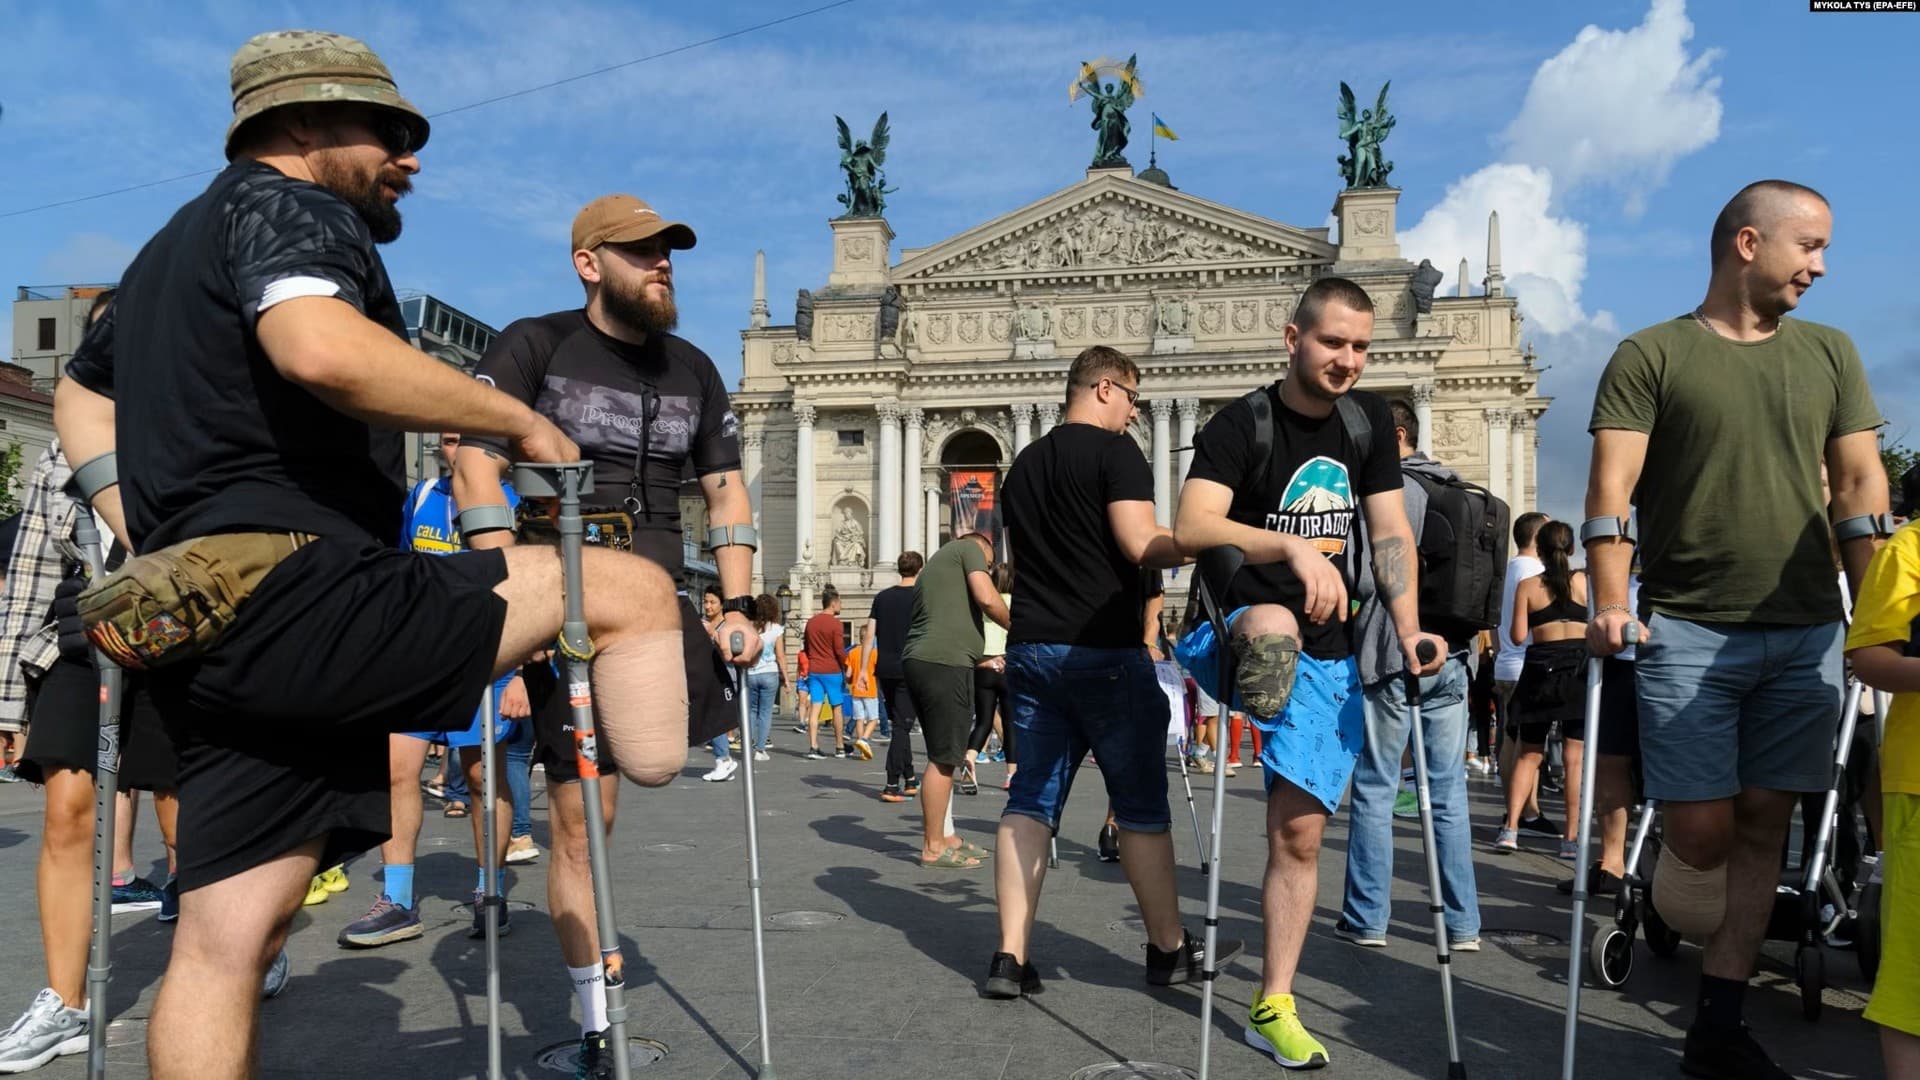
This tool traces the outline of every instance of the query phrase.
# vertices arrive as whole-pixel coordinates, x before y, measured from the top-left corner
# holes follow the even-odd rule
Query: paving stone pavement
[[[1121,1059],[1198,1066],[1198,988],[1150,989],[1142,982],[1144,936],[1118,865],[1099,864],[1092,848],[1104,807],[1096,771],[1084,770],[1060,837],[1061,866],[1048,875],[1032,952],[1046,992],[1021,1002],[984,1001],[975,993],[997,939],[991,869],[927,871],[914,863],[918,807],[880,803],[881,761],[802,760],[799,737],[780,723],[773,760],[757,768],[766,912],[827,912],[819,926],[767,931],[773,1057],[781,1079],[1061,1080],[1086,1067]],[[350,866],[351,890],[300,914],[291,943],[292,984],[262,1009],[262,1076],[470,1078],[485,1074],[484,952],[464,934],[473,875],[469,823],[442,818],[430,798],[416,872],[426,937],[366,953],[338,949],[334,935],[374,900],[378,854]],[[684,778],[661,790],[623,790],[613,878],[628,961],[630,1033],[665,1044],[665,1058],[634,1075],[696,1079],[753,1076],[758,1059],[741,782],[700,783],[709,757],[695,749]],[[1335,938],[1346,832],[1344,810],[1329,827],[1316,914],[1296,988],[1307,1024],[1331,1049],[1333,1078],[1444,1077],[1447,1065],[1417,823],[1397,822],[1398,872],[1389,946],[1365,950]],[[1463,1052],[1471,1077],[1557,1077],[1565,996],[1567,901],[1552,888],[1569,871],[1538,837],[1522,855],[1495,856],[1484,843],[1498,812],[1494,783],[1475,779],[1476,868],[1488,945],[1454,962]],[[1664,961],[1637,944],[1635,971],[1623,991],[1585,990],[1578,1062],[1581,1077],[1676,1077],[1681,1029],[1691,1012],[1700,953],[1691,945]],[[1788,945],[1771,943],[1748,1001],[1748,1020],[1782,1064],[1800,1078],[1880,1077],[1876,1030],[1859,1016],[1867,993],[1851,953],[1829,953],[1825,1016],[1815,1024],[1802,1020]],[[501,944],[506,1075],[531,1079],[564,1075],[533,1064],[543,1049],[577,1039],[571,992],[546,913],[545,860],[509,869],[514,930]],[[1258,987],[1262,804],[1257,769],[1229,780],[1221,932],[1249,944],[1218,982],[1211,1075],[1227,1080],[1280,1075],[1279,1067],[1241,1042],[1242,1020]],[[41,831],[39,792],[23,784],[0,787],[0,1024],[25,1007],[44,979],[34,907],[34,861]],[[145,1077],[143,1035],[170,942],[170,929],[144,913],[115,919],[111,1077]],[[1189,926],[1200,930],[1205,888],[1177,775],[1172,780],[1180,887]],[[955,797],[960,832],[989,846],[1001,803],[1001,765],[984,765],[981,794]],[[154,822],[143,804],[137,844],[143,867],[162,858]],[[34,1075],[63,1080],[84,1076],[84,1055],[60,1059]],[[535,840],[546,847],[545,796],[536,774]],[[1203,824],[1211,797],[1194,777]]]

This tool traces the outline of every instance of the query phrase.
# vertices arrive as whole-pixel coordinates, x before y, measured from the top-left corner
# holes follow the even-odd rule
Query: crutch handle
[[[744,648],[745,639],[742,631],[734,630],[730,636],[729,640],[730,648],[736,660]]]
[[[1416,659],[1423,665],[1432,662],[1437,655],[1437,649],[1431,640],[1423,640],[1416,647]]]
[[[1630,621],[1623,629],[1623,639],[1626,645],[1632,646],[1639,644],[1640,634],[1640,625],[1636,622]]]

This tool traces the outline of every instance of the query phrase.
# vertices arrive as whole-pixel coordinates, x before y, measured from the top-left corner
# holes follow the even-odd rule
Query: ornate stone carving
[[[1232,301],[1231,324],[1236,332],[1244,334],[1252,332],[1256,325],[1258,316],[1257,301],[1250,299]]]
[[[795,346],[790,343],[775,343],[772,352],[772,360],[777,365],[793,362],[795,355]]]
[[[1011,314],[1004,312],[994,312],[987,318],[987,337],[996,342],[1005,342],[1012,331],[1013,320]]]
[[[1460,313],[1455,315],[1453,322],[1453,336],[1456,341],[1463,344],[1479,344],[1481,340],[1481,319],[1479,313]]]
[[[957,332],[960,341],[967,344],[972,344],[978,342],[982,334],[983,324],[982,316],[976,312],[969,312],[960,314],[958,319]]]
[[[916,407],[905,408],[904,414],[906,425],[909,429],[924,428],[925,414],[923,409]]]
[[[857,236],[846,238],[843,242],[843,247],[848,261],[865,263],[873,258],[873,243],[871,237]]]
[[[797,425],[811,427],[814,423],[817,415],[815,407],[809,404],[794,404],[792,408],[792,414]]]
[[[1150,401],[1150,413],[1155,421],[1160,422],[1170,420],[1173,412],[1174,404],[1173,399],[1159,398]]]
[[[1125,335],[1132,338],[1144,337],[1147,333],[1148,327],[1148,308],[1143,305],[1129,305],[1125,308],[1124,321]]]
[[[1178,399],[1175,403],[1177,413],[1182,421],[1197,422],[1200,411],[1200,403],[1196,398]]]
[[[1355,234],[1362,237],[1383,238],[1387,229],[1388,213],[1382,209],[1363,209],[1355,211],[1352,218]]]
[[[1226,318],[1225,304],[1218,302],[1205,302],[1200,305],[1199,327],[1202,332],[1209,334],[1218,334],[1224,329]]]
[[[1047,340],[1051,338],[1053,319],[1051,309],[1043,305],[1031,304],[1023,304],[1016,310],[1014,324],[1016,341],[1027,341]]]
[[[777,479],[793,479],[795,471],[796,449],[796,439],[792,433],[778,433],[766,439],[764,467],[767,477]]]
[[[1092,314],[1092,332],[1095,339],[1111,339],[1115,337],[1118,326],[1118,309],[1113,306],[1094,307]]]
[[[1434,387],[1432,382],[1424,381],[1413,384],[1410,394],[1412,403],[1416,405],[1430,405],[1434,397]]]
[[[1441,459],[1478,457],[1486,425],[1472,422],[1470,413],[1452,412],[1439,419],[1435,427],[1435,451]]]
[[[1043,431],[1056,425],[1060,414],[1060,405],[1055,402],[1041,402],[1037,406]]]
[[[1016,423],[1025,423],[1030,425],[1035,415],[1035,407],[1034,403],[1021,402],[1012,404],[1011,411]]]
[[[1264,320],[1268,330],[1274,333],[1282,333],[1290,320],[1294,304],[1290,299],[1268,299],[1265,304]]]
[[[757,427],[744,430],[742,434],[743,445],[747,449],[763,449],[766,443],[766,435],[765,430]]]
[[[1110,267],[1201,262],[1253,258],[1261,254],[1248,244],[1230,239],[1203,228],[1175,222],[1145,208],[1106,206],[1087,208],[1022,236],[1014,237],[941,268],[953,272],[986,272],[1012,270],[1042,271],[1086,267]]]
[[[934,345],[944,345],[949,341],[951,334],[951,314],[941,313],[928,316],[926,328],[927,340]]]
[[[1155,336],[1185,336],[1191,334],[1192,303],[1187,298],[1179,296],[1163,296],[1155,300]]]
[[[882,424],[893,424],[901,418],[903,408],[896,402],[883,402],[876,404],[876,412]]]
[[[866,314],[834,313],[823,317],[820,337],[823,342],[858,342],[875,340],[876,331],[875,316]]]
[[[1511,418],[1511,410],[1504,408],[1492,407],[1483,410],[1486,421],[1490,428],[1499,429],[1508,429]]]
[[[1087,321],[1085,308],[1068,308],[1061,313],[1060,324],[1060,336],[1072,340],[1076,340],[1085,335]]]

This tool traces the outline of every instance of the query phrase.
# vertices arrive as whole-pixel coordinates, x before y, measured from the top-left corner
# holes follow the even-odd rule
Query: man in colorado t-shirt
[[[1195,456],[1181,496],[1174,535],[1182,551],[1192,554],[1221,544],[1241,548],[1247,563],[1218,601],[1228,614],[1228,642],[1217,642],[1210,623],[1190,631],[1177,647],[1181,659],[1204,686],[1217,686],[1218,649],[1232,648],[1237,665],[1232,707],[1245,710],[1264,734],[1260,759],[1268,793],[1269,860],[1264,885],[1265,953],[1262,992],[1250,1013],[1247,1040],[1289,1068],[1324,1066],[1329,1054],[1298,1020],[1291,986],[1315,903],[1318,853],[1326,819],[1337,806],[1355,764],[1364,732],[1363,702],[1348,618],[1356,584],[1352,567],[1364,537],[1379,596],[1388,608],[1409,668],[1423,675],[1437,671],[1447,655],[1446,642],[1419,630],[1414,542],[1404,505],[1391,415],[1380,397],[1352,389],[1364,369],[1374,324],[1372,299],[1352,281],[1327,276],[1307,288],[1285,332],[1290,361],[1284,380],[1221,409],[1195,440]],[[1349,395],[1372,429],[1364,455],[1338,402]],[[1259,455],[1259,410],[1271,416],[1271,453]],[[1435,657],[1423,664],[1415,652],[1423,641],[1433,642]]]

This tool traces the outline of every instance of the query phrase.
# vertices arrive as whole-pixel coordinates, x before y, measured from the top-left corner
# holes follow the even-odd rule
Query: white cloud
[[[1485,276],[1489,213],[1499,211],[1502,236],[1502,269],[1525,314],[1541,331],[1559,333],[1587,320],[1578,300],[1586,272],[1587,235],[1583,224],[1552,214],[1554,180],[1546,169],[1524,165],[1492,164],[1449,186],[1440,203],[1427,212],[1416,226],[1399,234],[1403,254],[1410,259],[1428,258],[1448,276],[1438,291],[1450,295],[1457,286],[1459,259],[1469,259],[1469,283],[1477,285]]]
[[[1622,190],[1629,216],[1639,215],[1650,192],[1663,185],[1676,160],[1716,140],[1723,112],[1719,94],[1720,80],[1707,72],[1721,53],[1711,48],[1690,57],[1686,45],[1694,34],[1682,0],[1654,0],[1642,24],[1630,30],[1608,31],[1589,24],[1570,45],[1537,69],[1520,112],[1504,133],[1507,160],[1544,167],[1565,192],[1593,184]]]

